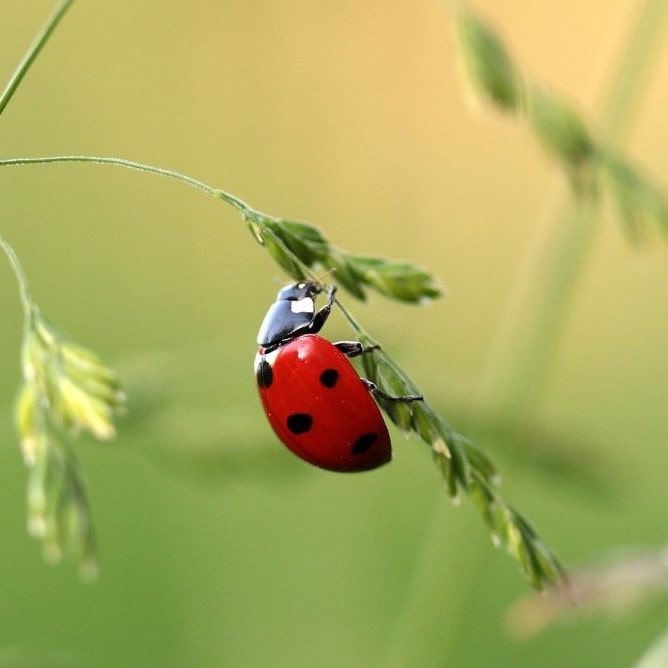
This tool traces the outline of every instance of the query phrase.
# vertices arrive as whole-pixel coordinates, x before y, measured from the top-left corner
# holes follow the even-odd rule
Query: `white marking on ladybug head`
[[[309,297],[306,297],[299,300],[294,300],[290,302],[290,308],[293,313],[314,313],[315,309],[313,300]]]

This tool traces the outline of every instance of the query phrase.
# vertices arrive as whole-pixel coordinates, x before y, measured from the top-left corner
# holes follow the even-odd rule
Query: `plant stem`
[[[56,8],[41,31],[36,37],[19,63],[15,70],[6,87],[0,96],[0,116],[10,100],[19,86],[21,82],[60,21],[62,19],[74,0],[62,0]]]
[[[668,3],[662,0],[644,0],[642,8],[639,13],[634,31],[631,35],[618,65],[616,78],[610,84],[609,90],[602,97],[599,107],[602,111],[600,127],[603,140],[620,142],[628,128],[641,97],[642,88],[651,70],[651,66],[657,55],[666,20],[668,20]]]
[[[7,257],[10,265],[16,277],[18,283],[21,302],[23,307],[26,323],[27,325],[33,312],[34,305],[30,295],[28,280],[24,270],[12,246],[0,235],[0,247]]]
[[[528,319],[519,321],[519,326],[512,337],[508,339],[511,365],[507,372],[499,376],[500,414],[521,428],[531,417],[538,402],[566,321],[566,317],[585,265],[585,261],[595,241],[598,218],[595,203],[588,199],[573,199],[559,206],[558,225],[553,225],[537,258],[539,262],[533,266],[540,271],[523,275],[523,283],[534,292],[529,297],[532,311]]]
[[[180,181],[209,195],[218,196],[224,195],[223,199],[231,203],[233,199],[237,201],[234,197],[187,175],[174,171],[132,161],[120,158],[77,155],[65,155],[61,156],[29,157],[20,158],[0,159],[0,167],[10,166],[43,165],[57,163],[87,163],[119,166],[128,169],[161,176]]]
[[[521,423],[531,416],[538,402],[584,267],[596,238],[597,206],[591,195],[572,195],[565,203],[560,192],[549,203],[546,217],[547,231],[542,229],[538,243],[530,248],[522,269],[517,276],[504,318],[492,347],[482,379],[478,410],[498,409],[505,418]],[[668,4],[663,0],[645,0],[637,15],[636,21],[608,89],[597,106],[601,109],[600,117],[601,141],[607,145],[620,143],[637,109],[642,86],[657,48],[668,13]]]
[[[220,199],[233,207],[246,217],[260,219],[269,219],[273,217],[257,211],[241,199],[230,193],[207,184],[199,180],[179,172],[121,158],[98,156],[72,155],[63,155],[61,156],[26,157],[19,158],[0,159],[0,167],[35,165],[44,165],[58,163],[82,163],[117,166],[131,170],[160,176],[181,182],[195,189]]]

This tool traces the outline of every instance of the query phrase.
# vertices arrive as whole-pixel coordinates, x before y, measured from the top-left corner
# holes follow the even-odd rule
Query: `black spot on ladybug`
[[[313,420],[312,416],[306,413],[293,413],[287,419],[287,425],[289,430],[294,434],[301,434],[309,431],[313,424]]]
[[[339,372],[332,368],[328,368],[320,374],[320,381],[322,385],[328,388],[333,388],[336,384],[339,378]]]
[[[371,432],[361,435],[357,440],[356,440],[351,449],[351,453],[354,455],[358,455],[363,454],[368,451],[378,438],[378,434]]]
[[[257,368],[256,373],[256,378],[258,386],[265,389],[271,386],[273,379],[273,372],[270,364],[263,357]]]

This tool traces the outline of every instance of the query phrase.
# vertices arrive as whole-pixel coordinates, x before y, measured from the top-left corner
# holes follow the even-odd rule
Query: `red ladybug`
[[[348,359],[371,351],[356,341],[331,342],[317,335],[330,314],[335,298],[336,286],[329,288],[327,304],[316,311],[314,298],[322,289],[314,282],[301,282],[289,285],[279,291],[277,299],[268,310],[258,334],[259,349],[255,359],[255,374],[263,407],[273,429],[282,442],[295,454],[313,465],[333,471],[350,472],[370,470],[389,462],[391,458],[390,438],[378,406],[370,392],[389,400],[412,401],[423,399],[417,396],[391,397],[382,392],[371,382],[360,377]]]

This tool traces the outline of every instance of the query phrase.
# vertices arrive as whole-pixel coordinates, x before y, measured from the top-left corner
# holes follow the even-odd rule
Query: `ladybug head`
[[[316,283],[308,281],[303,281],[298,283],[290,284],[281,289],[278,293],[276,301],[298,301],[307,298],[313,299],[315,295],[319,294],[322,290]]]
[[[316,282],[304,281],[298,283],[290,284],[279,291],[276,301],[271,305],[261,325],[257,340],[258,344],[268,351],[273,349],[303,334],[317,332],[322,325],[326,316],[318,318],[314,301],[315,296],[323,290]]]

